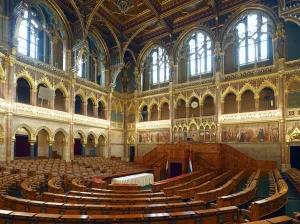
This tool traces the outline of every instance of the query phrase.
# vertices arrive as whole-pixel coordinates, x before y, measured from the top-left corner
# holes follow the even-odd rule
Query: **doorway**
[[[134,162],[135,152],[135,147],[134,146],[130,146],[130,162]]]
[[[81,139],[75,139],[74,150],[74,155],[77,156],[81,156],[82,154],[82,148]]]
[[[30,145],[29,141],[28,136],[22,135],[16,135],[15,149],[14,156],[15,157],[30,157]]]
[[[171,162],[170,165],[170,172],[171,170],[170,174],[171,178],[174,177],[182,175],[182,163],[175,162]]]
[[[290,158],[291,168],[293,168],[300,169],[300,160],[299,162],[300,154],[300,146],[290,146]]]

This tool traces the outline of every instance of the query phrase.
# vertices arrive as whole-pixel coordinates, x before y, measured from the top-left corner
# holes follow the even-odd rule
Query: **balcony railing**
[[[221,123],[222,122],[235,122],[233,121],[239,122],[243,121],[260,120],[277,120],[282,117],[279,110],[267,110],[269,111],[265,111],[249,112],[243,113],[225,114],[221,115],[219,119]]]

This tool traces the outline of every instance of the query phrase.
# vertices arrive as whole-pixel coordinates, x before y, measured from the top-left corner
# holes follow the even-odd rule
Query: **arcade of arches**
[[[165,3],[168,13],[157,21],[157,15],[151,24],[139,16],[147,6],[141,0],[135,10],[130,8],[130,13],[136,17],[140,26],[132,24],[127,16],[111,13],[111,18],[103,23],[93,19],[93,13],[84,11],[80,16],[70,3],[57,4],[58,1],[20,1],[0,0],[0,121],[1,131],[0,161],[9,161],[21,158],[60,158],[70,162],[76,156],[97,156],[110,157],[115,156],[128,161],[133,156],[144,156],[159,144],[170,143],[175,144],[191,142],[202,143],[226,143],[255,159],[274,160],[282,170],[290,169],[290,147],[300,146],[300,139],[293,137],[300,126],[300,53],[295,49],[300,49],[300,19],[290,19],[289,10],[282,10],[277,1],[256,1],[256,5],[245,1],[219,2],[218,6],[201,1],[196,6],[188,1],[186,11],[168,9],[170,3]],[[227,11],[207,19],[200,16],[193,18],[194,6],[213,13],[220,12],[226,5]],[[88,15],[92,18],[86,22],[82,15]],[[73,13],[61,13],[70,9]],[[285,1],[292,6],[294,1]],[[82,7],[83,11],[93,7]],[[99,7],[99,18],[103,16]]]

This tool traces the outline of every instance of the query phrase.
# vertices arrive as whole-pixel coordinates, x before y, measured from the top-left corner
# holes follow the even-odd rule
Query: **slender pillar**
[[[258,111],[259,111],[259,100],[260,100],[259,96],[255,96],[255,110]]]
[[[88,101],[82,103],[82,111],[83,109],[82,114],[85,116],[87,116],[87,102]]]
[[[186,118],[189,118],[190,116],[190,108],[188,104],[186,102]]]
[[[151,111],[152,110],[148,109],[148,121],[151,121]]]
[[[70,112],[69,109],[70,111],[69,106],[70,108],[69,98],[64,98],[64,111],[66,112]]]
[[[53,65],[54,65],[54,41],[50,41],[51,52],[50,53],[50,64]]]
[[[37,88],[32,88],[30,91],[30,104],[34,106],[36,106],[37,100]]]
[[[161,111],[162,111],[160,107],[158,107],[158,120],[161,120]]]
[[[241,109],[241,99],[237,99],[236,103],[237,105],[237,113],[240,113]]]
[[[35,142],[31,141],[30,144],[30,159],[32,159],[33,161],[34,157],[34,150]]]
[[[200,112],[199,110],[199,116],[202,117],[203,115],[203,108],[204,106],[202,102],[200,105],[199,103],[199,108]]]
[[[98,105],[95,105],[93,108],[93,117],[98,118]]]
[[[53,149],[52,143],[49,143],[49,147],[48,151],[49,149],[48,155],[49,159],[52,159],[52,147]]]
[[[86,145],[84,144],[82,144],[81,147],[81,153],[84,158],[86,155],[86,150],[85,149]]]

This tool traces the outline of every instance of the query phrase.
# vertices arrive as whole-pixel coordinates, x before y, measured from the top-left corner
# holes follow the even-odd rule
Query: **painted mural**
[[[222,141],[225,142],[279,142],[279,128],[278,123],[259,123],[255,124],[244,124],[230,125],[226,125],[222,126]]]
[[[139,132],[139,143],[170,143],[170,134],[168,130],[160,130],[158,131],[143,131]]]

